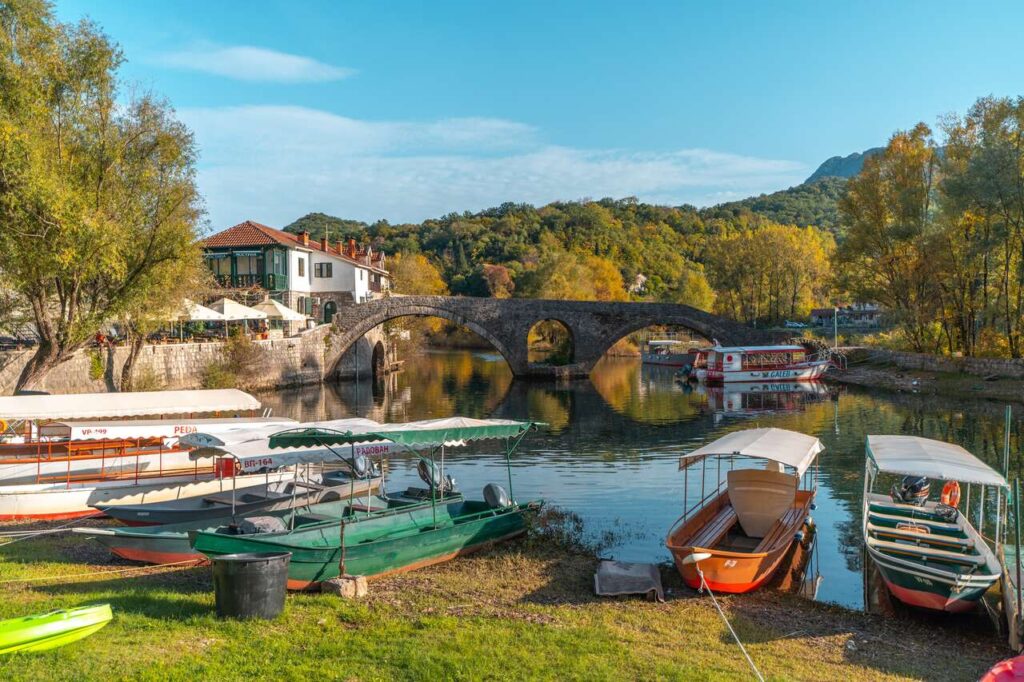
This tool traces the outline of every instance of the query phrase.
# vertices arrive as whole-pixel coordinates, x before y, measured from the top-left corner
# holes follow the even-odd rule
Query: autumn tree
[[[0,3],[0,225],[0,266],[7,287],[31,313],[40,342],[19,378],[17,389],[27,388],[85,344],[101,325],[166,298],[155,273],[195,257],[200,202],[194,179],[195,149],[191,133],[175,119],[168,104],[148,94],[128,94],[119,98],[118,70],[123,60],[120,50],[90,22],[69,25],[56,22],[49,5],[39,0]]]

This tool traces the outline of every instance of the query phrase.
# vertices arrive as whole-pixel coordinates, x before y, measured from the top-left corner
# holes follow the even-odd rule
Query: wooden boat
[[[25,520],[54,520],[79,518],[98,514],[92,505],[137,504],[229,493],[234,485],[245,487],[265,482],[268,478],[271,482],[291,479],[295,475],[288,471],[221,478],[209,468],[198,469],[172,476],[143,476],[96,482],[74,483],[55,483],[0,486],[0,521]]]
[[[830,365],[830,360],[809,356],[805,348],[799,345],[778,345],[774,346],[732,347],[716,346],[707,352],[706,382],[711,383],[750,382],[808,381],[820,378]]]
[[[218,528],[223,528],[225,533],[238,532],[239,522],[245,515],[225,515],[220,517],[155,526],[102,528],[74,528],[73,532],[89,536],[110,549],[112,553],[125,559],[154,564],[161,564],[205,560],[206,556],[191,547],[189,531],[217,532]],[[349,498],[287,509],[258,513],[263,517],[281,518],[284,527],[289,528],[320,522],[327,518],[338,518],[334,529],[343,517],[347,524],[419,506],[429,505],[429,501],[412,497],[385,497],[374,495],[368,501],[363,495],[357,500]]]
[[[202,522],[208,525],[211,520],[234,516],[238,517],[305,506],[322,501],[337,500],[354,495],[364,495],[380,487],[381,478],[353,480],[342,477],[332,479],[330,485],[323,485],[320,475],[233,488],[227,492],[206,496],[197,496],[160,502],[148,502],[140,504],[93,504],[93,508],[128,525],[138,526]]]
[[[0,654],[43,651],[59,647],[81,639],[99,630],[112,620],[112,613],[109,603],[72,609],[53,611],[37,615],[0,621]]]
[[[710,554],[699,563],[707,585],[713,591],[741,593],[757,589],[772,577],[794,542],[802,541],[802,530],[808,525],[816,487],[799,489],[800,481],[823,448],[817,438],[773,427],[732,432],[682,458],[680,466],[685,472],[698,461],[705,469],[702,481],[707,479],[707,460],[715,459],[719,475],[712,492],[701,491],[701,499],[689,509],[684,494],[684,512],[668,532],[666,544],[686,584],[694,588],[701,587],[701,579],[693,563],[684,561],[690,554]],[[721,463],[727,460],[732,466],[738,458],[763,461],[765,468],[731,468],[721,480]]]
[[[344,573],[374,577],[412,570],[442,562],[523,534],[526,529],[523,514],[530,506],[513,504],[498,509],[483,501],[458,500],[440,504],[429,504],[379,517],[362,519],[350,524],[339,518],[320,519],[307,523],[296,523],[295,529],[287,532],[246,535],[231,534],[226,528],[197,532],[190,538],[194,549],[209,557],[234,553],[287,551],[292,553],[289,567],[288,588],[301,590],[315,587],[318,583]]]
[[[984,538],[957,507],[958,500],[950,499],[950,493],[944,493],[945,500],[922,500],[920,504],[908,504],[901,498],[898,488],[889,495],[875,493],[872,489],[880,473],[912,476],[957,483],[945,489],[958,491],[961,483],[1008,488],[1004,478],[961,447],[949,443],[911,436],[890,436],[868,435],[862,523],[866,554],[877,568],[888,591],[904,604],[927,609],[958,613],[973,610],[986,591],[1001,578],[1001,563]]]
[[[190,535],[193,548],[211,557],[225,554],[280,551],[291,551],[288,585],[292,589],[306,589],[344,573],[374,577],[432,565],[525,533],[525,513],[540,503],[518,504],[507,491],[491,483],[484,490],[484,501],[472,501],[441,496],[454,485],[444,474],[444,448],[484,439],[503,439],[507,458],[534,424],[504,420],[480,420],[457,417],[396,425],[386,425],[373,434],[353,434],[324,429],[295,429],[270,438],[271,447],[332,446],[376,438],[402,445],[414,453],[417,448],[429,450],[429,458],[421,458],[420,474],[428,484],[431,504],[349,524],[342,518],[329,518],[301,524],[286,532],[238,535],[221,528],[213,532],[201,531]],[[441,454],[441,468],[436,465],[436,454]]]
[[[691,349],[683,351],[684,344],[680,341],[669,339],[653,339],[647,341],[641,353],[641,362],[645,364],[678,367],[682,367],[693,364],[697,349]]]

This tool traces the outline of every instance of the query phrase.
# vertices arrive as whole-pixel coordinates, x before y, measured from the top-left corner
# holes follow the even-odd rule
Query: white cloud
[[[356,72],[352,69],[334,66],[310,58],[252,46],[220,46],[209,44],[199,44],[187,49],[162,55],[160,61],[163,65],[253,82],[278,82],[295,83],[333,81],[349,77]]]
[[[301,107],[248,106],[181,110],[180,115],[194,129],[201,149],[200,186],[206,197],[212,225],[217,230],[249,217],[279,227],[312,210],[370,221],[383,217],[393,222],[416,221],[454,211],[477,210],[509,201],[543,204],[555,200],[634,196],[657,203],[706,205],[799,184],[807,170],[802,164],[698,149],[642,153],[616,149],[590,150],[545,144],[531,126],[499,119],[475,118],[446,119],[432,122],[377,122],[353,119]]]

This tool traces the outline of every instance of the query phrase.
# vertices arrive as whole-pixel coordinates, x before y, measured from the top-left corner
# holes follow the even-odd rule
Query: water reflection
[[[683,479],[678,470],[678,456],[733,429],[774,425],[815,435],[827,446],[820,458],[818,509],[813,513],[818,526],[818,563],[824,578],[818,598],[860,607],[860,512],[865,438],[868,433],[897,433],[919,435],[959,443],[992,465],[1001,462],[1003,406],[991,402],[855,390],[845,391],[818,386],[787,390],[696,390],[673,380],[673,372],[627,360],[603,360],[589,381],[550,383],[514,381],[506,365],[497,354],[462,352],[429,353],[409,359],[404,370],[380,383],[360,382],[280,391],[260,397],[277,414],[308,420],[354,416],[397,422],[459,414],[537,420],[549,426],[525,440],[514,462],[514,493],[519,499],[541,498],[579,513],[595,537],[611,532],[613,539],[605,554],[625,560],[661,561],[670,559],[663,545],[664,534],[682,511]],[[487,445],[449,452],[451,471],[467,494],[477,494],[485,483],[505,481],[504,457]],[[392,460],[393,488],[403,487],[416,480],[413,461]],[[1010,477],[1020,475],[1020,419],[1013,421]]]

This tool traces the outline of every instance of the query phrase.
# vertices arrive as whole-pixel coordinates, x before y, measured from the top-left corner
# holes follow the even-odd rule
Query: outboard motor
[[[927,500],[930,492],[930,484],[928,478],[921,476],[905,476],[899,485],[894,484],[891,492],[891,496],[894,502],[918,506],[923,506]]]
[[[505,489],[498,485],[493,483],[488,483],[483,490],[483,496],[485,501],[490,508],[495,509],[505,508],[511,506],[512,502],[508,493]]]
[[[351,459],[351,464],[350,464],[353,476],[358,479],[365,479],[372,472],[373,466],[369,459],[363,455],[357,455]]]
[[[421,458],[417,466],[417,471],[420,477],[428,486],[430,490],[436,490],[441,492],[442,496],[456,492],[455,480],[449,475],[444,476],[444,480],[442,481],[440,470],[433,462]]]

